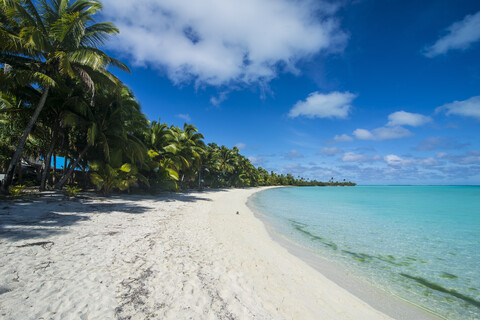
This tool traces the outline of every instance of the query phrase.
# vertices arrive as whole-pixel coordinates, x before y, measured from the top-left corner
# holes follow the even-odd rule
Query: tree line
[[[14,183],[20,184],[29,179],[31,184],[39,184],[39,190],[60,189],[67,185],[79,185],[85,188],[94,186],[105,194],[115,190],[129,190],[133,188],[173,190],[202,187],[240,187],[274,185],[320,186],[327,185],[356,185],[350,182],[321,182],[272,172],[256,167],[235,147],[231,149],[214,143],[205,144],[203,135],[190,123],[180,127],[156,121],[148,121],[132,91],[108,70],[113,67],[130,73],[126,65],[111,57],[100,49],[107,40],[120,31],[110,22],[96,22],[94,16],[103,9],[101,2],[92,0],[1,0],[0,18],[0,172],[6,173],[1,185],[1,191],[7,194]],[[35,170],[36,178],[23,177],[22,169],[26,164]],[[56,163],[61,159],[63,164]]]

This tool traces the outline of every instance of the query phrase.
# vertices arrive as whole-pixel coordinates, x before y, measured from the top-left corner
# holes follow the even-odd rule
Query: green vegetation
[[[12,197],[18,197],[22,195],[25,189],[25,185],[16,185],[14,186],[10,186],[9,188],[9,192]]]
[[[286,185],[309,186],[354,186],[350,181],[334,182],[333,178],[328,182],[313,181],[288,174],[277,174],[255,166],[235,148],[230,149],[213,143],[205,144],[203,135],[191,124],[178,127],[155,121],[148,121],[133,93],[106,69],[113,67],[130,72],[124,64],[110,57],[99,49],[110,36],[120,31],[110,22],[96,23],[93,16],[102,9],[101,2],[93,0],[38,0],[0,0],[2,4],[0,12],[0,171],[6,174],[1,186],[2,193],[17,193],[12,184],[33,183],[43,190],[55,188],[61,190],[67,185],[67,194],[74,196],[80,190],[95,187],[106,195],[115,190],[129,191],[133,188],[147,190],[176,190],[203,187],[240,187]],[[27,165],[33,170],[29,173],[21,169]],[[63,159],[63,165],[57,166],[57,158]]]
[[[80,188],[75,185],[67,185],[65,188],[64,192],[65,194],[68,198],[75,197],[76,197],[81,190],[81,188]]]

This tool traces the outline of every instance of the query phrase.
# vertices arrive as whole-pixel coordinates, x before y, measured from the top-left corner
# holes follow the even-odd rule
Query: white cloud
[[[446,29],[448,33],[436,41],[433,45],[426,48],[424,52],[425,56],[429,57],[433,57],[444,54],[450,50],[455,49],[464,50],[468,48],[471,44],[480,40],[480,11],[473,15],[468,15],[462,20],[454,23]]]
[[[430,117],[415,113],[411,113],[403,111],[398,111],[390,114],[388,117],[389,120],[385,126],[370,130],[359,128],[353,131],[353,135],[356,139],[363,140],[372,140],[376,141],[396,139],[408,137],[414,134],[410,131],[402,126],[407,126],[418,127],[433,120]],[[336,135],[333,140],[337,142],[346,139],[345,141],[353,141],[352,137],[345,134],[340,136]]]
[[[354,140],[351,136],[344,134],[340,135],[335,135],[334,139],[332,139],[336,142],[350,142]]]
[[[375,140],[375,138],[373,134],[368,130],[364,129],[356,129],[353,133],[353,134],[357,139],[364,140]]]
[[[196,85],[207,85],[220,86],[235,83],[248,84],[270,81],[281,71],[296,71],[295,64],[301,59],[308,58],[320,52],[329,52],[342,50],[348,37],[339,29],[339,25],[334,15],[338,7],[327,3],[307,0],[290,1],[286,0],[244,0],[240,1],[228,0],[207,0],[203,1],[187,0],[103,0],[105,19],[115,23],[121,32],[117,39],[108,43],[111,49],[124,54],[136,65],[149,65],[166,72],[171,80],[176,83],[195,81]]]
[[[407,137],[413,135],[408,129],[398,126],[392,127],[383,127],[377,128],[371,131],[364,129],[357,129],[352,133],[357,139],[362,140],[386,140],[402,138]]]
[[[334,92],[326,94],[322,94],[317,92],[314,92],[309,95],[305,101],[298,101],[290,111],[289,116],[293,118],[300,116],[305,116],[309,118],[346,118],[351,108],[351,104],[357,95],[347,92],[342,93],[340,92]]]
[[[346,152],[343,156],[341,160],[343,161],[341,162],[372,162],[378,160],[382,159],[381,158],[380,156],[376,156],[370,157],[365,155],[359,154],[352,152]]]
[[[428,158],[421,159],[420,158],[418,163],[423,166],[437,166],[441,165],[441,163],[432,157],[428,157]]]
[[[470,145],[470,143],[464,143],[457,140],[451,137],[445,136],[440,137],[430,137],[426,138],[417,145],[413,150],[422,151],[429,151],[438,149],[451,150],[458,150],[466,147]]]
[[[339,149],[335,147],[330,147],[332,148],[325,147],[327,148],[323,148],[321,151],[317,152],[317,155],[323,155],[332,156],[334,155],[343,153],[343,150]]]
[[[480,120],[480,96],[475,96],[471,98],[463,101],[456,101],[449,103],[437,108],[435,112],[444,112],[448,115],[457,115],[476,118]]]
[[[303,158],[303,154],[301,154],[296,150],[291,150],[291,151],[286,154],[285,153],[285,158],[288,159],[292,159]]]
[[[242,142],[240,142],[236,144],[235,147],[237,147],[239,149],[244,149],[246,148],[246,144]]]
[[[191,122],[191,118],[189,114],[178,114],[175,116],[181,119],[182,119],[187,122]]]
[[[426,116],[416,113],[411,113],[403,111],[398,111],[393,113],[388,116],[389,121],[386,126],[399,126],[406,125],[415,127],[420,126],[429,122],[433,120],[430,117]]]
[[[253,156],[252,156],[248,157],[248,158],[253,165],[258,166],[259,166],[264,164],[264,158],[259,156],[260,157]]]
[[[213,96],[210,99],[210,103],[215,106],[219,106],[222,102],[226,100],[228,96],[228,93],[226,92],[221,92],[217,97]]]
[[[442,159],[447,159],[451,154],[444,152],[437,152],[436,155],[437,158]]]
[[[469,151],[463,154],[457,155],[459,154],[453,154],[449,153],[441,152],[436,153],[436,158],[439,159],[443,159],[448,160],[456,164],[465,165],[479,164],[480,162],[480,151],[472,150],[474,151]]]
[[[431,157],[427,158],[422,158],[406,159],[393,154],[389,154],[384,157],[385,162],[389,165],[395,167],[415,166],[432,167],[439,166],[441,163],[437,160]]]
[[[384,156],[384,159],[386,163],[392,166],[403,166],[408,165],[412,163],[412,160],[404,159],[396,155],[392,154]]]

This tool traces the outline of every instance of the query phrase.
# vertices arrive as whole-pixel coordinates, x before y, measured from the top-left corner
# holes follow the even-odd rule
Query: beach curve
[[[152,196],[119,196],[108,198],[91,198],[67,202],[60,199],[43,197],[21,202],[3,203],[0,208],[0,280],[0,313],[4,319],[76,319],[80,318],[125,319],[388,319],[390,318],[328,279],[272,239],[263,224],[246,205],[248,197],[263,188],[231,189]]]

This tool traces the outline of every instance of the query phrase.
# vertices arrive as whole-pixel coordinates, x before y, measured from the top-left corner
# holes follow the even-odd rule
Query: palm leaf
[[[170,144],[164,147],[163,148],[164,151],[167,152],[174,154],[176,154],[178,150],[177,146],[173,144]]]
[[[131,164],[127,163],[126,163],[122,165],[119,169],[124,172],[128,173],[131,172],[132,168]]]
[[[176,181],[178,181],[179,180],[179,176],[177,172],[174,170],[169,168],[165,168],[166,172],[168,173],[169,177],[175,180]]]
[[[98,133],[98,127],[96,123],[92,123],[92,125],[88,128],[87,139],[88,144],[92,146],[95,144],[95,140]]]

